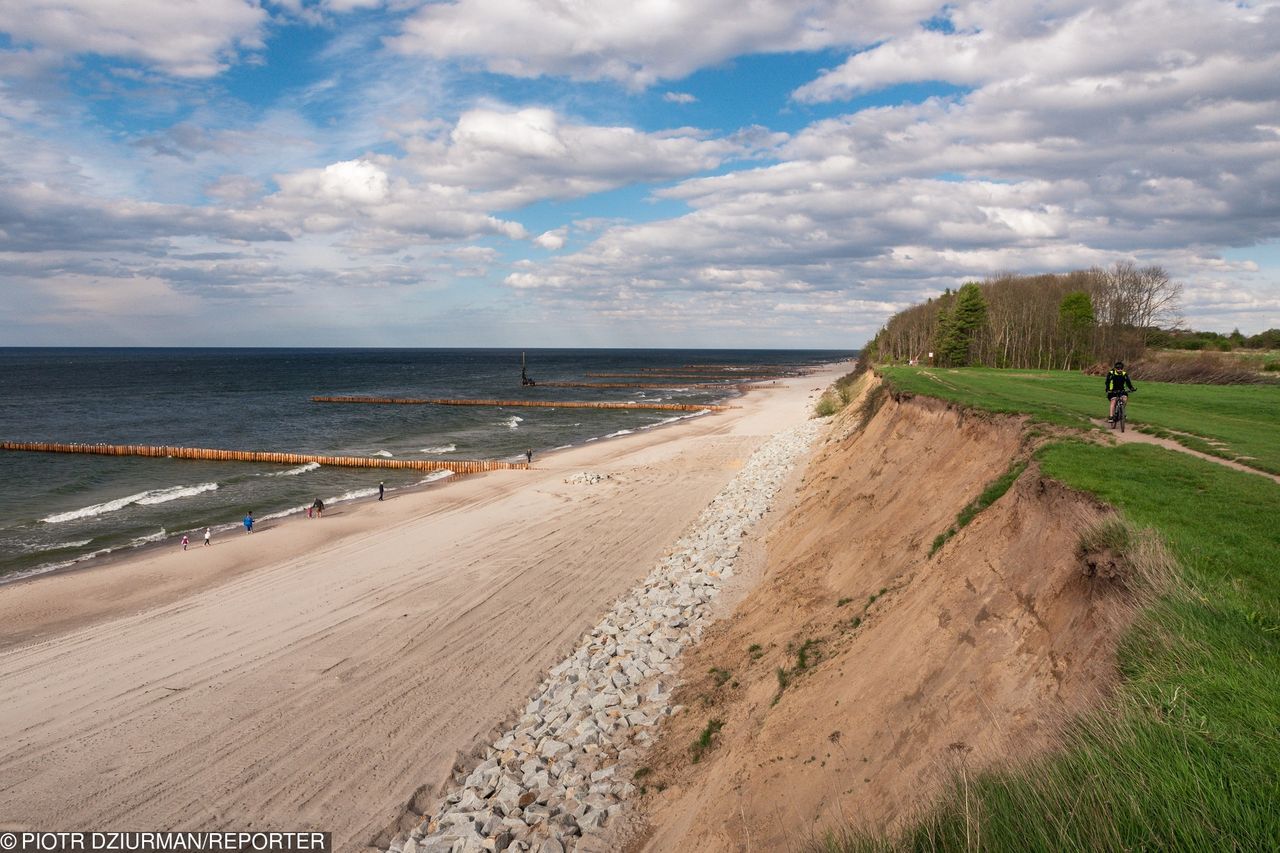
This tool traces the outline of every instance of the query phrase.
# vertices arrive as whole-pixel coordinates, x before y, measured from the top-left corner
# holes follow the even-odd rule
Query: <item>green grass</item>
[[[835,851],[888,850],[1274,850],[1280,826],[1280,590],[1280,487],[1266,480],[1168,450],[1139,444],[1113,447],[1073,440],[1050,444],[1037,453],[1044,474],[1116,506],[1131,524],[1154,530],[1166,542],[1179,566],[1180,582],[1146,607],[1124,638],[1118,656],[1123,680],[1109,706],[1069,725],[1062,750],[1015,771],[957,778],[935,807],[895,838],[844,833],[811,843],[811,849]]]
[[[711,719],[695,741],[690,747],[691,759],[692,763],[697,764],[712,746],[715,737],[724,726],[724,721],[717,719]]]
[[[1129,425],[1175,440],[1199,451],[1226,458],[1251,457],[1239,460],[1260,470],[1280,474],[1280,384],[1229,386],[1145,382],[1135,376],[1138,391],[1130,398],[1128,417]],[[882,373],[897,389],[939,398],[997,413],[1027,413],[1035,420],[1070,427],[1091,429],[1090,419],[1105,419],[1107,410],[1102,378],[1058,371],[1002,370],[979,368],[949,369],[910,367],[886,367]]]
[[[857,390],[860,386],[861,371],[855,370],[837,379],[830,388],[824,391],[815,405],[814,412],[816,417],[827,417],[845,408],[857,395]]]
[[[928,556],[931,557],[952,537],[971,522],[978,514],[1004,495],[1026,468],[1028,463],[1025,459],[1014,462],[1001,476],[987,485],[981,494],[962,508],[953,524],[933,541]]]

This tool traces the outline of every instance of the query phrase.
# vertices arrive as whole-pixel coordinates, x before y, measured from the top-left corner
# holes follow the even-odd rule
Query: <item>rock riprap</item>
[[[618,601],[568,658],[554,666],[524,708],[516,723],[484,751],[484,759],[468,772],[458,772],[437,811],[388,849],[402,853],[473,853],[508,850],[554,853],[603,849],[590,839],[616,815],[634,789],[623,772],[652,740],[653,726],[675,710],[670,701],[678,655],[699,639],[721,585],[733,573],[743,537],[768,510],[787,474],[808,448],[822,425],[811,421],[766,440],[642,583]]]
[[[612,475],[583,471],[571,475],[565,478],[564,482],[568,484],[579,485],[592,485],[607,480],[612,479]]]

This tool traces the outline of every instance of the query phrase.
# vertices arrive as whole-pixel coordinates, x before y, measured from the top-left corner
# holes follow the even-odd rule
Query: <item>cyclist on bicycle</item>
[[[1108,421],[1114,424],[1115,416],[1116,399],[1121,398],[1127,400],[1128,391],[1136,390],[1126,370],[1122,361],[1117,361],[1114,366],[1106,375],[1106,394],[1109,401],[1109,412]]]

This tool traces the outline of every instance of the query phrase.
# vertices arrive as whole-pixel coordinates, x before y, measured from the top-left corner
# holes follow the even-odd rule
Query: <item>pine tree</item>
[[[987,314],[987,304],[977,283],[970,282],[962,286],[957,293],[954,310],[945,318],[940,315],[939,336],[939,347],[940,363],[945,366],[965,366],[970,363],[973,344],[985,326]]]

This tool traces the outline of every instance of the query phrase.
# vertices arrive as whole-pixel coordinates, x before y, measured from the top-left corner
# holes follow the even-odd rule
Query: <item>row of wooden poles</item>
[[[448,470],[456,474],[469,474],[510,469],[529,469],[529,463],[481,460],[401,460],[376,457],[333,456],[280,452],[231,450],[164,446],[2,441],[0,450],[88,454],[114,456],[162,457],[199,460],[252,462],[291,465],[315,462],[325,466],[430,471]]]
[[[734,407],[719,405],[646,402],[625,402],[541,401],[533,400],[515,401],[460,399],[425,399],[358,396],[316,396],[311,398],[312,402],[329,403],[426,405],[506,407],[622,409],[639,409],[673,411],[726,411]]]
[[[592,388],[615,389],[659,389],[682,388],[718,388],[722,389],[732,387],[732,383],[673,382],[610,383],[604,382],[577,382],[541,381],[537,383],[537,388]]]
[[[782,373],[767,373],[745,372],[729,374],[723,373],[675,372],[645,372],[588,372],[583,375],[592,378],[679,379],[720,380],[719,385],[730,385],[741,382],[757,382],[789,377],[794,374]]]

